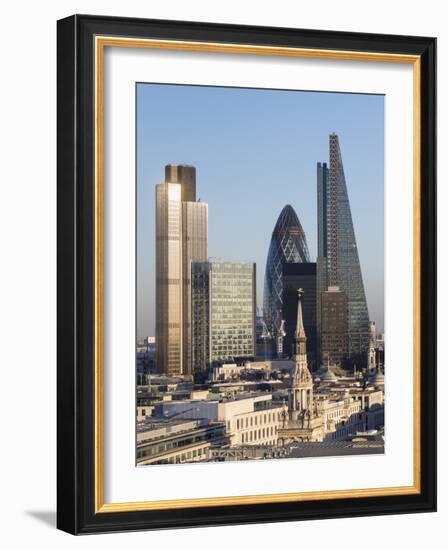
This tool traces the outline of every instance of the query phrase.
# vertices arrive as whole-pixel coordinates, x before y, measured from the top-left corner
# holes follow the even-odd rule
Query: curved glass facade
[[[296,263],[309,262],[310,260],[305,234],[295,211],[290,205],[286,205],[281,212],[273,231],[267,257],[264,286],[264,316],[267,328],[274,339],[281,325],[282,315],[282,272],[284,263]]]

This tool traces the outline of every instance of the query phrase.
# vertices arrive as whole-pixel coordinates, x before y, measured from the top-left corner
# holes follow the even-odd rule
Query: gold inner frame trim
[[[188,41],[128,38],[109,36],[96,36],[94,45],[95,65],[95,267],[95,318],[94,373],[95,419],[94,423],[95,451],[95,490],[94,503],[95,513],[103,513],[235,505],[308,501],[420,494],[421,490],[421,429],[420,418],[421,396],[420,377],[421,371],[420,312],[421,228],[421,176],[420,166],[421,144],[420,131],[421,109],[420,87],[421,83],[421,56],[383,53],[267,46]],[[414,255],[413,278],[414,350],[413,357],[413,416],[414,434],[413,456],[414,462],[412,486],[371,488],[221,497],[154,501],[104,503],[104,52],[106,47],[138,48],[232,54],[276,56],[336,60],[398,63],[413,64],[413,223],[414,227],[413,242]]]

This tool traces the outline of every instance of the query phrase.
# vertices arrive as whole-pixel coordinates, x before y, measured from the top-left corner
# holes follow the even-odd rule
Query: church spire
[[[295,420],[305,411],[309,411],[312,415],[313,393],[313,381],[307,365],[306,336],[304,328],[302,306],[301,298],[304,290],[300,287],[297,291],[298,298],[297,311],[297,323],[294,338],[294,355],[295,365],[291,376],[290,399],[291,420]]]
[[[298,301],[297,319],[296,332],[296,336],[297,338],[302,337],[306,337],[303,322],[303,317],[302,308],[301,297],[304,292],[302,288],[298,288],[300,289],[297,289]]]
[[[301,298],[304,291],[300,287],[297,291],[298,298],[297,317],[297,321],[295,333],[294,338],[294,353],[296,357],[300,355],[306,355],[306,340],[307,340],[304,327],[303,321],[302,302]]]

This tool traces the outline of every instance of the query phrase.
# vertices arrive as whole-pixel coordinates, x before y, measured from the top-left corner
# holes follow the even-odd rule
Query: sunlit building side
[[[192,344],[193,368],[195,372],[203,371],[214,362],[237,361],[253,358],[255,354],[256,278],[255,264],[250,262],[207,261],[209,262],[192,262]]]
[[[158,373],[173,374],[191,374],[191,262],[206,260],[208,251],[208,204],[196,201],[196,172],[194,167],[188,166],[167,165],[165,169],[165,182],[156,185],[156,338],[157,342],[156,365]]]

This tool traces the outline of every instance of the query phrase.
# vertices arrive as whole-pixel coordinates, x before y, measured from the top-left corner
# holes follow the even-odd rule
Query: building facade
[[[194,261],[202,261],[207,259],[208,247],[208,205],[201,202],[183,202],[182,207],[182,310],[183,365],[185,373],[190,374],[193,372],[192,358],[191,352],[192,344],[191,275],[191,266]]]
[[[204,422],[209,421],[220,422],[224,424],[227,437],[231,446],[248,445],[276,445],[280,421],[281,405],[273,401],[271,395],[265,394],[250,393],[233,399],[180,402],[167,402],[162,405],[164,414],[181,416],[185,419],[200,419]]]
[[[267,258],[264,285],[264,301],[263,310],[267,333],[275,343],[282,327],[283,313],[283,266],[288,263],[310,262],[309,253],[305,234],[295,211],[290,205],[286,205],[281,212],[274,228],[269,246]]]
[[[218,447],[225,446],[228,442],[224,424],[219,422],[210,422],[205,420],[165,419],[151,419],[137,424],[137,443],[136,452],[138,465],[157,464],[175,464],[207,460],[207,451],[214,446]]]
[[[314,371],[316,360],[316,263],[310,262],[305,263],[287,263],[283,265],[282,276],[282,285],[283,289],[282,302],[282,312],[285,323],[285,335],[283,345],[283,350],[284,356],[289,357],[293,356],[293,343],[296,326],[297,312],[297,289],[303,288],[302,303],[304,328],[307,336],[307,344],[308,366]]]
[[[240,361],[253,358],[255,353],[256,279],[256,267],[254,263],[242,262],[208,261],[208,262],[192,262],[192,350],[193,372],[200,372],[206,370],[208,366],[216,362]]]
[[[206,260],[208,252],[208,207],[206,203],[196,202],[196,180],[194,167],[169,165],[165,169],[165,182],[156,185],[156,339],[157,343],[156,366],[158,372],[168,374],[190,374],[192,368],[190,352],[191,344],[191,262]]]
[[[323,363],[327,363],[333,365],[342,365],[344,361],[348,356],[349,343],[348,332],[348,306],[346,293],[340,290],[339,287],[329,287],[327,291],[322,292],[320,301],[321,307],[321,358]]]
[[[350,358],[365,357],[369,342],[369,317],[351,212],[338,136],[334,133],[329,136],[329,169],[325,163],[317,165],[318,232],[317,286],[318,335],[320,339],[321,325],[321,320],[319,316],[321,311],[320,302],[322,294],[329,286],[338,286],[347,294],[348,312],[348,354]]]

